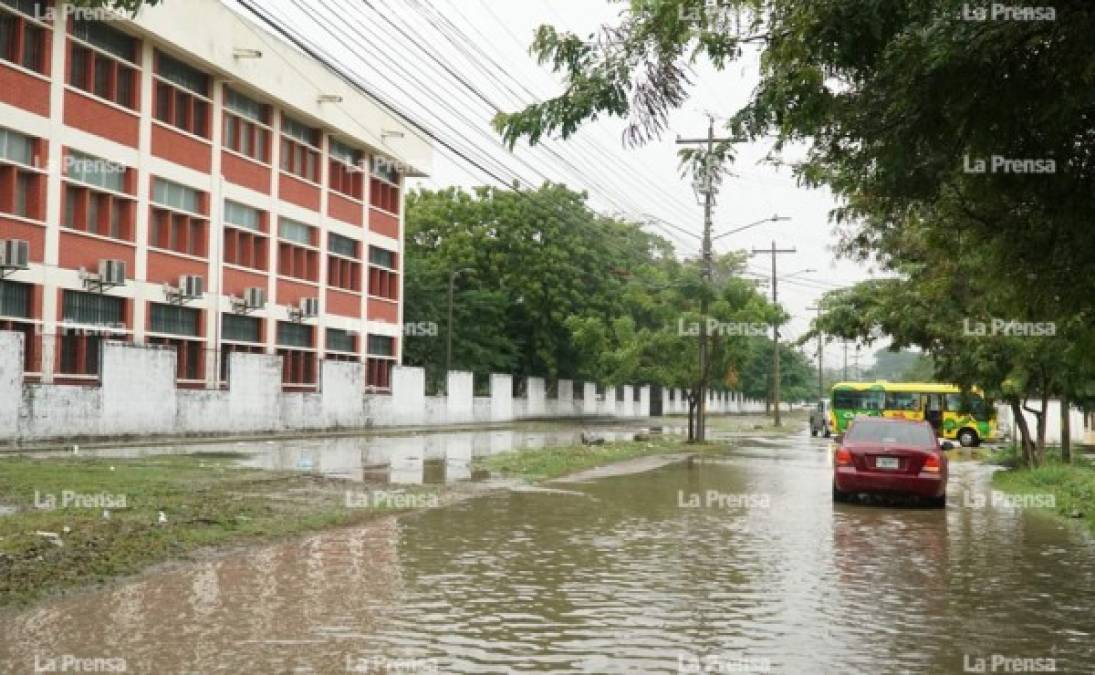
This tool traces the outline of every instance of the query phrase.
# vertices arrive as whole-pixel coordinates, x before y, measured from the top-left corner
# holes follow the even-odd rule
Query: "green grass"
[[[725,445],[708,443],[704,444],[688,444],[679,437],[661,437],[654,435],[650,440],[610,443],[602,445],[556,447],[507,452],[476,460],[477,467],[507,476],[521,478],[532,482],[545,481],[581,471],[644,456],[685,452],[711,452],[725,449]]]
[[[1047,451],[1047,464],[1035,469],[1017,468],[993,474],[993,486],[1003,491],[1015,494],[1053,494],[1057,513],[1067,517],[1081,517],[1091,530],[1095,532],[1095,466],[1083,459],[1074,459],[1072,464],[1061,463],[1059,456]],[[1013,455],[1004,458],[1003,464],[1014,466],[1016,462]]]
[[[0,516],[0,606],[27,604],[51,592],[97,583],[136,572],[154,563],[180,558],[205,547],[262,541],[318,529],[364,522],[387,508],[347,508],[346,491],[364,491],[361,484],[311,475],[238,467],[232,454],[211,455],[162,456],[136,459],[50,458],[42,459],[19,457],[0,458],[0,506],[17,509],[13,515]],[[66,491],[83,495],[124,496],[126,509],[111,509],[109,519],[103,518],[103,509],[61,504]],[[52,495],[58,506],[53,509],[35,508]],[[63,545],[59,545],[37,532],[56,533]],[[161,510],[168,520],[163,525],[157,521]]]

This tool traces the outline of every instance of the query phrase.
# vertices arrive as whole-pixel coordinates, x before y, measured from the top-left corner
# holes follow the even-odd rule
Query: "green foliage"
[[[580,123],[604,113],[630,119],[630,138],[644,140],[665,130],[666,110],[679,107],[689,61],[702,57],[723,69],[747,40],[761,44],[761,80],[748,104],[733,114],[729,132],[738,139],[757,140],[775,134],[774,156],[789,142],[806,142],[809,152],[795,168],[804,185],[829,187],[842,201],[833,214],[844,255],[877,264],[891,275],[828,297],[823,325],[828,333],[870,341],[886,333],[898,348],[915,346],[931,356],[937,378],[980,387],[1017,408],[1029,399],[1065,394],[1074,401],[1095,406],[1095,275],[1089,274],[1095,246],[1089,215],[1095,211],[1095,173],[1090,119],[1095,113],[1095,7],[1085,0],[1057,0],[1055,21],[960,21],[957,0],[903,0],[885,3],[850,3],[843,0],[731,0],[719,4],[722,14],[743,9],[747,17],[741,24],[713,22],[694,0],[634,1],[607,33],[618,43],[615,50],[598,49],[570,35],[541,31],[532,49],[566,78],[569,85],[558,97],[495,120],[507,142],[575,131]],[[996,320],[1055,324],[1054,337],[978,336],[964,334],[967,322]],[[1026,161],[1034,172],[996,166],[979,172],[976,163]],[[1042,447],[1043,417],[1035,432]],[[1025,449],[1031,438],[1022,427]]]
[[[769,323],[777,314],[754,287],[739,277],[743,259],[730,255],[715,262],[715,282],[709,289],[702,282],[696,262],[676,260],[667,241],[644,232],[639,225],[601,216],[588,209],[585,195],[548,183],[535,192],[519,193],[482,187],[471,193],[455,189],[415,192],[407,197],[406,323],[435,322],[441,327],[436,336],[408,336],[404,361],[425,367],[436,382],[444,372],[448,279],[453,270],[459,270],[454,297],[453,368],[481,373],[510,371],[520,376],[546,376],[608,384],[647,383],[691,389],[698,381],[699,298],[706,292],[710,305],[709,317],[721,324]],[[711,374],[714,385],[734,389],[743,385],[742,369],[750,355],[770,344],[767,338],[725,334],[711,337]]]
[[[144,6],[156,6],[164,0],[67,0],[73,5],[77,7],[96,8],[108,8],[123,12],[130,15],[134,15]]]

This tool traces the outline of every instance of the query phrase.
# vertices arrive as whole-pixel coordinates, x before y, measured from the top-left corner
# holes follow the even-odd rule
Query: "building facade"
[[[239,351],[281,355],[285,389],[314,390],[322,359],[361,362],[369,388],[385,391],[401,354],[404,180],[431,163],[430,147],[408,125],[320,63],[217,0],[172,0],[132,17],[71,9],[55,1],[0,0],[0,242],[5,252],[0,271],[0,328],[26,334],[25,378],[47,383],[96,384],[103,339],[174,347],[179,387],[216,388],[229,379],[227,354]]]

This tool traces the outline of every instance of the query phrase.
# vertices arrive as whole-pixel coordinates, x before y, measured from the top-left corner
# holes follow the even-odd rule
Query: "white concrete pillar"
[[[583,387],[582,414],[594,416],[598,414],[598,406],[596,384],[591,382],[584,382]]]
[[[546,408],[546,394],[545,379],[538,377],[529,377],[527,383],[525,416],[530,417],[541,417],[545,414]]]
[[[23,378],[24,345],[25,335],[19,332],[0,331],[0,440],[15,440],[19,435],[18,422],[22,398]]]
[[[425,372],[422,368],[402,366],[394,366],[392,372],[392,424],[424,424],[426,407],[425,392]]]
[[[495,422],[507,422],[515,419],[514,410],[512,375],[504,374],[490,374],[491,420]]]
[[[448,371],[447,376],[447,384],[445,400],[445,422],[449,424],[458,424],[471,423],[474,419],[473,407],[474,401],[474,388],[473,373],[464,371]]]

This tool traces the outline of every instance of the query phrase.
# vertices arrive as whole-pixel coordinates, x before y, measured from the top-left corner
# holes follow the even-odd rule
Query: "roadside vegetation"
[[[1065,517],[1082,519],[1090,530],[1095,531],[1095,464],[1085,458],[1077,457],[1070,462],[1062,461],[1059,447],[1047,449],[1046,461],[1043,465],[1033,468],[1024,467],[1020,452],[1014,448],[991,461],[1009,467],[1009,470],[996,472],[993,476],[993,486],[1001,491],[1014,494],[1052,495],[1057,513]]]
[[[260,542],[326,528],[362,523],[382,513],[393,512],[398,501],[367,500],[365,508],[347,508],[346,491],[365,493],[363,484],[311,475],[239,467],[235,456],[203,454],[132,459],[62,458],[35,459],[19,457],[0,459],[0,507],[9,515],[0,515],[0,607],[26,604],[50,592],[102,582],[139,571],[157,562],[184,559],[202,548]],[[431,488],[418,488],[408,493],[438,496]],[[126,508],[110,508],[123,498]],[[53,499],[55,508],[42,508]],[[73,495],[84,503],[74,503]]]

